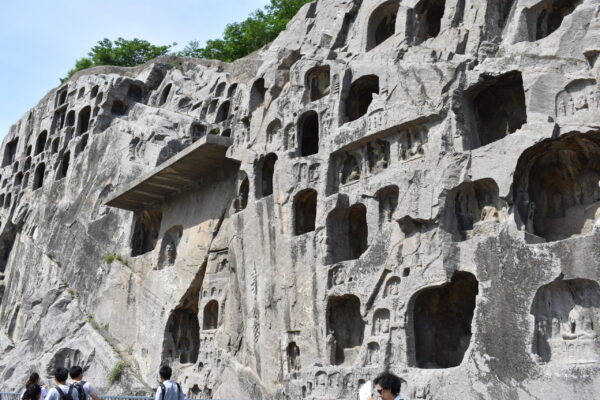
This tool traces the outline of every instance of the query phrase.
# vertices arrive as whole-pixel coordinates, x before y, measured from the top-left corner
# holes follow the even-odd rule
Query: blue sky
[[[0,48],[2,55],[0,59],[0,141],[8,134],[8,129],[50,90],[59,84],[59,78],[72,68],[76,59],[83,57],[96,42],[106,37],[113,40],[119,37],[145,39],[158,46],[178,42],[177,50],[191,40],[198,40],[202,43],[220,36],[226,24],[242,20],[253,11],[267,4],[269,0],[102,0],[98,1],[82,0],[17,0],[3,2],[0,14]]]

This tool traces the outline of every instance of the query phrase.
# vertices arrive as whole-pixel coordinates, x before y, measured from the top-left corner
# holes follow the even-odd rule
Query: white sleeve
[[[53,388],[49,390],[45,398],[45,400],[57,400],[53,398],[56,396],[53,396],[55,392],[57,391]]]
[[[160,400],[161,396],[161,388],[160,385],[157,389],[155,397],[155,400]]]
[[[87,382],[84,386],[85,389],[87,389],[86,392],[87,396],[88,395],[96,394],[96,393],[91,383]]]

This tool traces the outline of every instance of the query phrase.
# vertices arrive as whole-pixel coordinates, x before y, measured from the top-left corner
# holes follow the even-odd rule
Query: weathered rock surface
[[[600,392],[600,235],[597,228],[600,215],[600,4],[599,0],[391,0],[318,0],[304,7],[273,44],[234,64],[172,58],[159,59],[138,68],[98,68],[80,73],[52,92],[12,127],[2,149],[0,233],[0,380],[4,389],[16,390],[30,369],[47,374],[57,365],[84,364],[88,379],[108,393],[149,393],[161,363],[171,363],[188,396],[247,399],[354,399],[361,383],[388,367],[403,378],[402,395],[408,399],[592,399]],[[110,388],[106,377],[120,358],[129,364],[121,380]],[[120,254],[112,263],[105,256]]]

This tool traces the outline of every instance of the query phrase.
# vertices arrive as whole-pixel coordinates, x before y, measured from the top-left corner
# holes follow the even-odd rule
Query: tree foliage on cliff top
[[[192,41],[181,51],[176,55],[207,59],[215,59],[227,62],[231,62],[249,54],[274,40],[280,32],[284,30],[287,24],[304,4],[311,2],[313,0],[272,0],[264,9],[253,12],[245,21],[228,24],[225,29],[221,39],[208,40],[204,48],[200,46],[198,41]]]
[[[120,38],[113,42],[106,38],[97,43],[88,54],[88,56],[77,60],[74,68],[69,71],[66,78],[61,79],[63,82],[69,78],[76,72],[91,67],[104,65],[123,66],[136,66],[156,57],[167,54],[172,45],[158,46],[152,44],[147,41],[138,39],[128,40]]]
[[[222,39],[208,40],[205,47],[201,47],[198,41],[191,41],[180,51],[173,54],[180,56],[207,59],[214,59],[229,62],[239,59],[262,47],[275,39],[280,32],[284,30],[287,24],[304,4],[311,2],[313,0],[272,0],[263,9],[256,10],[246,20],[226,25]],[[139,65],[156,57],[168,54],[172,46],[176,45],[157,46],[140,39],[127,40],[120,38],[113,42],[105,38],[92,48],[88,55],[76,61],[75,65],[61,81],[65,81],[78,71],[99,65],[130,66]]]

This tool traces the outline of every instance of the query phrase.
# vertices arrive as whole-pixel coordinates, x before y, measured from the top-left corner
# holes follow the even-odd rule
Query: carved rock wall
[[[600,99],[600,2],[596,0],[362,0],[319,0],[304,6],[274,43],[233,64],[166,57],[135,68],[100,67],[80,73],[48,95],[12,127],[1,148],[0,215],[0,380],[5,389],[16,389],[31,368],[47,374],[56,365],[85,364],[89,380],[109,393],[148,393],[161,363],[171,363],[188,397],[253,399],[354,399],[360,385],[388,367],[403,378],[402,393],[406,399],[592,398],[600,389],[600,308],[598,239]],[[239,169],[210,169],[199,183],[173,179],[180,193],[133,212],[105,206],[106,201],[131,182],[209,134],[232,139],[226,156],[239,162]],[[107,374],[120,358],[129,363],[121,382],[108,388]]]

